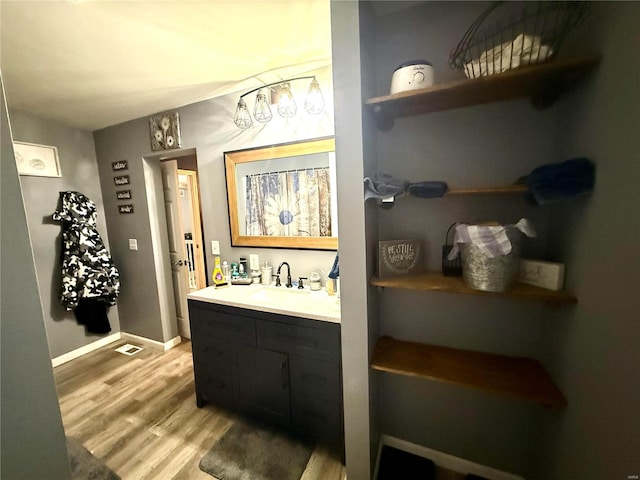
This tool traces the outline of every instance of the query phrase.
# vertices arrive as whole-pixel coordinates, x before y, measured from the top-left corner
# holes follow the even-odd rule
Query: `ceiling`
[[[65,0],[49,1],[1,1],[0,5],[0,66],[9,108],[75,127],[92,131],[129,120],[294,76],[331,64],[330,0],[320,0],[114,1]]]

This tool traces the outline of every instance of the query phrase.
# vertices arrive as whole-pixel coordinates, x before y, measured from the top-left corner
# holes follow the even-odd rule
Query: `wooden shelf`
[[[373,369],[402,375],[412,376],[435,381],[453,383],[519,399],[535,402],[548,407],[561,407],[567,405],[567,401],[539,362],[525,357],[513,357],[396,340],[391,337],[383,336],[378,340],[370,363]]]
[[[517,184],[515,185],[496,186],[488,187],[479,187],[457,188],[448,188],[448,189],[445,195],[460,195],[505,194],[520,194],[528,192],[528,187],[523,184]]]
[[[473,289],[467,286],[461,277],[446,277],[437,271],[423,274],[402,276],[381,279],[373,276],[370,281],[371,285],[380,287],[413,290],[443,292],[451,293],[502,297],[540,301],[552,304],[574,304],[578,301],[574,295],[566,291],[554,291],[526,284],[516,283],[506,292],[489,292]]]
[[[578,58],[551,61],[542,64],[523,67],[495,75],[473,79],[468,79],[442,84],[437,84],[432,87],[373,98],[365,102],[375,115],[380,129],[385,130],[392,128],[395,118],[428,113],[530,96],[535,107],[544,108],[549,106],[594,68],[601,61],[598,55]]]

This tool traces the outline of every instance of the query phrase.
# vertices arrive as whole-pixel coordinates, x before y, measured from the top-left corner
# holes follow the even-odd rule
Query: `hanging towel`
[[[595,165],[586,158],[576,158],[559,163],[544,165],[535,169],[524,179],[534,202],[541,205],[560,201],[591,193],[595,184]]]
[[[390,197],[397,197],[403,195],[409,183],[407,180],[399,179],[385,173],[376,173],[373,178],[367,177],[364,178],[365,192],[364,196],[366,201],[370,198],[382,199]]]
[[[535,230],[528,220],[523,218],[514,225],[489,226],[460,224],[455,227],[454,245],[447,257],[448,260],[453,260],[458,256],[459,250],[459,243],[473,243],[485,255],[490,258],[494,258],[498,256],[508,255],[511,251],[512,247],[511,242],[508,237],[506,231],[509,228],[515,227],[529,237],[536,237]]]
[[[365,190],[365,201],[372,197],[380,200],[391,197],[400,197],[406,193],[419,198],[431,198],[442,197],[446,192],[448,187],[446,183],[439,181],[425,181],[412,183],[407,180],[397,178],[385,173],[376,173],[373,178],[367,177],[364,178]]]

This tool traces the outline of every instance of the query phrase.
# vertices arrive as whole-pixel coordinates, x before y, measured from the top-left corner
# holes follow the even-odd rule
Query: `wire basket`
[[[449,65],[455,69],[462,70],[468,78],[476,78],[499,73],[522,66],[548,61],[553,59],[570,31],[584,19],[590,10],[590,3],[583,1],[500,1],[493,4],[482,13],[471,25],[457,46],[450,54]]]

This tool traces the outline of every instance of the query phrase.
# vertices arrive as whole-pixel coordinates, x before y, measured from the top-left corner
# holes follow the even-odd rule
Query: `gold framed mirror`
[[[228,152],[224,153],[231,238],[231,246],[271,247],[303,249],[338,250],[338,238],[335,155],[335,144],[333,136],[317,139]]]

